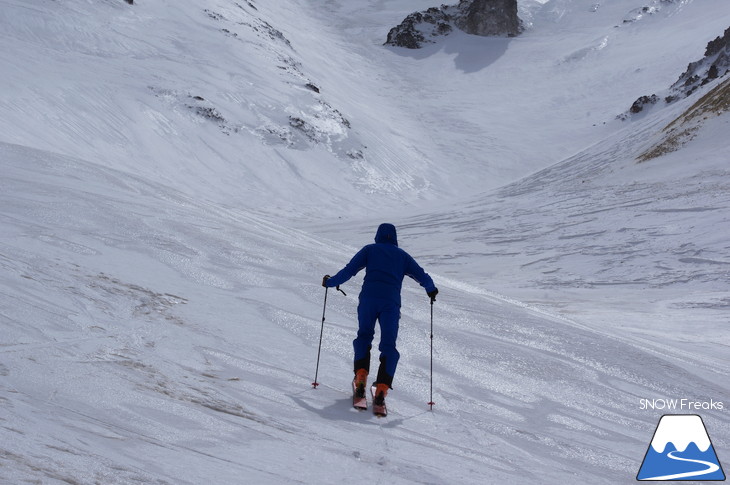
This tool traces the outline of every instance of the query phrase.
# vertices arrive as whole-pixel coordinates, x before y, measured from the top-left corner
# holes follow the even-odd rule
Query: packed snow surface
[[[410,13],[434,6],[421,0],[329,2],[234,0],[171,1],[1,0],[0,14],[0,483],[207,484],[267,483],[590,484],[632,483],[662,414],[701,414],[720,463],[730,463],[730,321],[730,173],[729,114],[717,109],[692,122],[692,135],[658,157],[639,163],[640,156],[667,137],[665,129],[717,85],[708,83],[690,98],[628,120],[616,120],[638,96],[666,89],[730,23],[728,0],[599,1],[557,0],[519,2],[526,29],[518,38],[483,38],[456,33],[418,51],[382,46],[388,30]],[[432,309],[422,288],[408,279],[404,285],[399,347],[402,356],[388,404],[387,419],[351,409],[350,382],[360,274],[324,300],[321,277],[339,270],[362,245],[370,243],[380,222],[393,222],[399,229],[399,243],[431,274],[440,292]],[[311,387],[322,332],[318,388]]]

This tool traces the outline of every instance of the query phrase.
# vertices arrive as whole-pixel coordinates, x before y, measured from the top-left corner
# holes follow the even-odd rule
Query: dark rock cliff
[[[433,43],[437,37],[450,34],[456,28],[470,34],[484,36],[516,36],[523,31],[522,23],[518,16],[517,0],[462,0],[458,5],[435,7],[408,15],[401,24],[390,30],[385,44],[413,49],[417,49],[428,43]]]

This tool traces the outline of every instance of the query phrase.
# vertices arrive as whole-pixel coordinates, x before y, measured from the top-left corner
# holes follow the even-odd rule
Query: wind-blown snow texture
[[[0,9],[0,389],[0,482],[105,484],[342,483],[359,477],[375,483],[633,483],[662,409],[642,409],[642,398],[724,402],[724,409],[684,409],[702,415],[720,462],[730,463],[728,328],[730,252],[727,227],[730,201],[728,113],[713,111],[693,121],[693,135],[670,152],[640,163],[640,156],[667,138],[664,130],[723,80],[699,87],[694,95],[630,121],[615,120],[637,96],[665,89],[730,25],[726,0],[645,2],[652,14],[637,15],[636,2],[524,1],[519,8],[527,30],[518,38],[481,38],[458,33],[416,52],[381,45],[387,30],[424,2],[329,1],[324,8],[297,1],[98,2],[4,0]],[[429,303],[420,286],[405,284],[400,335],[401,361],[385,420],[350,409],[351,353],[359,278],[328,298],[318,389],[311,389],[322,313],[321,276],[339,269],[385,220],[398,225],[400,243],[433,277],[440,291],[434,310],[434,410],[429,412]]]

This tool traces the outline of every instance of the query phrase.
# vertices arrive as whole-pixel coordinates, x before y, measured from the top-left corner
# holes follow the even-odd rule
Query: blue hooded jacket
[[[415,279],[428,293],[436,289],[432,279],[416,262],[408,253],[398,247],[396,229],[392,224],[384,223],[379,226],[375,238],[375,243],[367,245],[360,250],[342,270],[327,280],[326,287],[333,287],[338,286],[344,283],[365,267],[366,272],[359,298],[375,298],[389,300],[400,305],[402,281],[405,275]]]

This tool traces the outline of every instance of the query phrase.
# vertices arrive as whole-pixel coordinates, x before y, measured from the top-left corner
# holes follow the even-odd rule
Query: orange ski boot
[[[387,408],[385,402],[385,398],[387,395],[389,388],[388,384],[376,383],[371,387],[371,392],[373,396],[373,412],[376,416],[381,417],[387,416]]]
[[[366,382],[367,384],[368,371],[364,369],[358,369],[352,384],[353,388],[353,407],[359,410],[363,410],[367,409],[367,400],[365,390]]]

